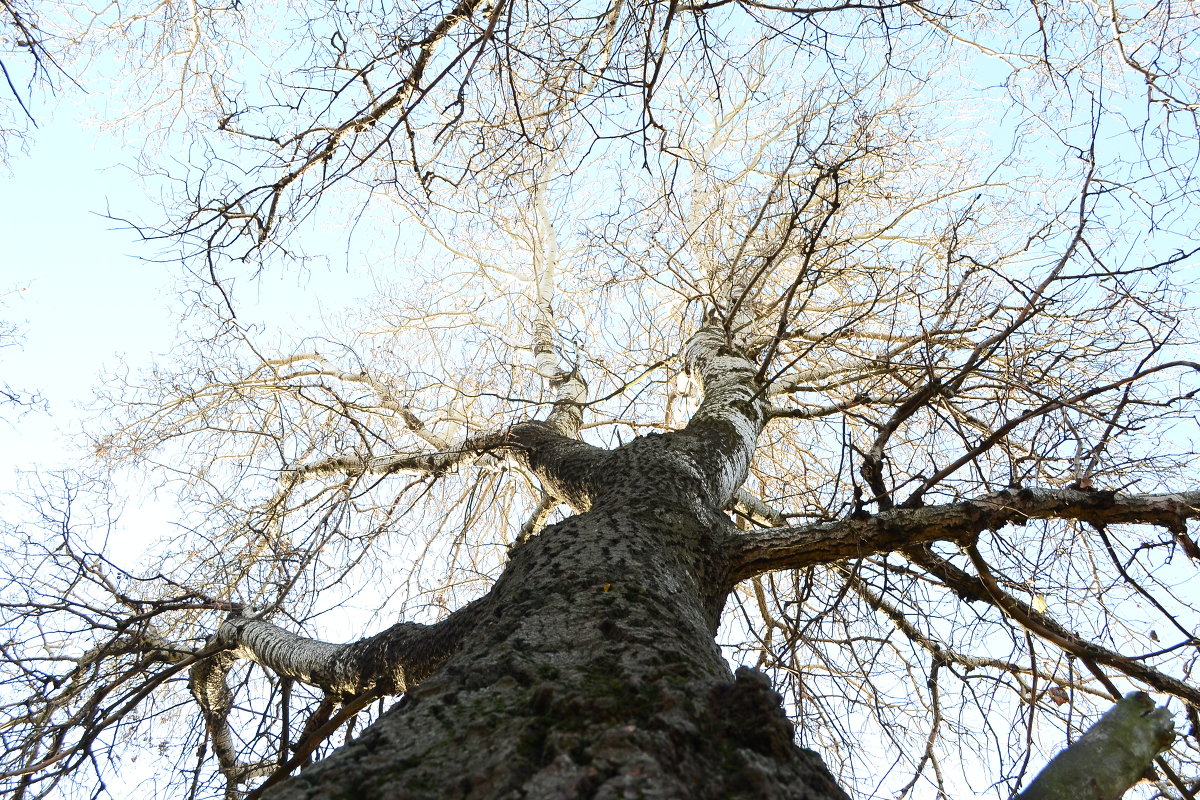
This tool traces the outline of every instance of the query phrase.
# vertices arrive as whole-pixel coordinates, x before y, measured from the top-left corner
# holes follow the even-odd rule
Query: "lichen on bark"
[[[547,423],[526,422],[509,432],[515,455],[578,513],[549,527],[518,548],[446,659],[427,679],[407,691],[404,701],[342,750],[267,795],[273,798],[362,797],[500,797],[789,798],[841,800],[845,797],[818,757],[797,747],[780,699],[764,675],[743,667],[733,675],[714,639],[729,584],[726,551],[733,527],[721,510],[743,481],[766,414],[747,361],[728,348],[724,336],[707,329],[693,341],[688,358],[707,390],[700,412],[684,430],[644,436],[610,452],[589,446]]]
[[[1130,693],[1120,700],[1076,741],[1053,758],[1016,800],[1118,800],[1151,769],[1154,758],[1171,743],[1175,736],[1171,713],[1164,707],[1158,707],[1147,693],[1138,691]]]

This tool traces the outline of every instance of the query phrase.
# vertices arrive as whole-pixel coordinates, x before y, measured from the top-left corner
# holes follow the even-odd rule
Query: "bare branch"
[[[933,541],[969,542],[981,532],[1034,519],[1072,519],[1095,525],[1134,524],[1156,525],[1172,530],[1186,530],[1186,520],[1200,518],[1200,492],[1151,495],[1123,495],[1113,492],[1020,489],[1003,491],[974,500],[915,509],[895,509],[861,519],[850,519],[747,533],[731,538],[728,545],[729,577],[735,582],[772,570],[787,569],[908,548]]]

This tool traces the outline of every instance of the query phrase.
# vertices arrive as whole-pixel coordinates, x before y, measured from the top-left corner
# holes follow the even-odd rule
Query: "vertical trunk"
[[[679,798],[845,798],[816,755],[793,745],[792,729],[765,677],[749,669],[732,675],[712,638],[725,592],[719,551],[727,530],[717,517],[703,520],[692,510],[661,502],[628,500],[622,508],[599,507],[555,525],[517,551],[491,594],[493,612],[466,637],[460,649],[398,707],[332,757],[304,772],[269,797],[460,798],[648,797]]]
[[[578,409],[568,419],[518,425],[508,431],[510,446],[551,492],[581,513],[549,528],[518,549],[453,654],[394,710],[331,758],[298,776],[270,797],[460,798],[845,798],[815,754],[795,747],[791,726],[765,676],[745,668],[732,675],[713,639],[731,582],[724,554],[732,526],[721,512],[744,479],[766,416],[753,365],[729,345],[723,331],[705,327],[688,343],[685,361],[704,387],[705,401],[684,430],[641,437],[611,452],[576,441]]]

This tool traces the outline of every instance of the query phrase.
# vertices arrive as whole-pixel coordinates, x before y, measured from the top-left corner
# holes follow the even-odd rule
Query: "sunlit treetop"
[[[547,524],[587,510],[594,497],[541,461],[527,422],[604,451],[719,417],[743,440],[711,480],[741,538],[719,638],[729,659],[771,671],[799,733],[861,796],[1008,793],[1025,777],[1031,746],[1049,750],[1130,686],[1156,693],[1196,723],[1195,639],[1195,493],[1195,469],[1196,328],[1188,286],[1197,239],[1197,13],[1186,4],[775,3],[477,3],[406,6],[349,3],[62,9],[46,15],[78,52],[102,51],[126,68],[127,123],[147,132],[146,180],[166,197],[163,217],[142,230],[177,253],[199,298],[176,359],[103,388],[109,411],[91,440],[103,468],[128,469],[179,494],[186,527],[156,547],[153,564],[121,567],[69,519],[81,487],[45,485],[34,509],[48,538],[25,537],[9,631],[30,652],[4,701],[20,705],[2,769],[31,795],[130,771],[126,754],[145,744],[181,765],[162,778],[182,796],[190,782],[228,793],[336,747],[332,731],[386,691],[273,664],[249,642],[257,622],[328,641],[359,639],[401,620],[429,623],[461,617]],[[379,288],[325,330],[262,331],[239,315],[242,290],[335,251],[374,273]],[[1194,728],[1163,759],[1154,791],[1176,792],[1200,770]],[[726,372],[754,395],[721,407]]]

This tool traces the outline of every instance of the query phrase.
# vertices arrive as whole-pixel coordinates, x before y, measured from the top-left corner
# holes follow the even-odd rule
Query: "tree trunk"
[[[597,507],[550,527],[518,550],[486,600],[478,622],[439,669],[408,693],[403,702],[329,759],[311,767],[267,796],[274,798],[422,798],[431,797],[494,798],[654,797],[669,798],[845,798],[816,754],[794,745],[792,728],[764,674],[744,667],[732,675],[713,638],[729,584],[721,547],[730,534],[728,523],[719,515],[664,502],[650,480],[646,488],[647,501]],[[643,451],[663,444],[660,437],[649,437]]]

